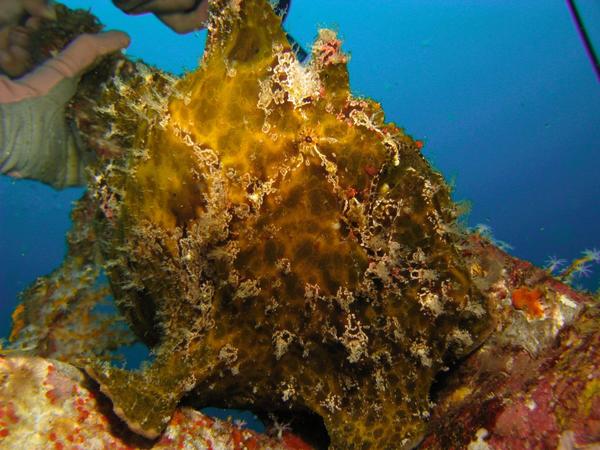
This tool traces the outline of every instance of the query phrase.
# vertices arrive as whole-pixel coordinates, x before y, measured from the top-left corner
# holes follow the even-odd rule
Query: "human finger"
[[[24,49],[26,48],[29,42],[30,36],[30,31],[25,27],[20,26],[18,27],[12,27],[9,33],[9,39],[8,37],[9,46],[16,46],[20,47]]]
[[[14,78],[22,75],[32,68],[31,57],[28,48],[31,33],[32,29],[25,26],[6,26],[0,32],[0,72]]]
[[[32,17],[28,18],[25,24],[25,26],[29,29],[34,30],[38,29],[42,22],[42,19],[39,17]]]
[[[27,14],[33,17],[39,17],[54,20],[56,19],[56,12],[53,5],[49,4],[48,0],[22,0],[22,4],[23,8]]]
[[[0,30],[4,28],[21,24],[25,21],[26,25],[33,19],[39,20],[44,19],[56,20],[56,13],[52,5],[48,5],[45,0],[24,0],[20,1],[12,0],[0,0]]]
[[[20,76],[28,70],[30,66],[30,57],[29,53],[26,49],[29,41],[29,32],[25,27],[7,26],[0,30],[0,72],[12,77]]]
[[[205,24],[208,19],[208,10],[209,8],[208,1],[202,1],[196,8],[196,9],[188,13],[157,14],[158,18],[177,33],[184,34],[205,27]]]
[[[10,31],[10,27],[0,27],[0,50],[5,49],[8,47]]]
[[[124,12],[126,13],[130,13],[130,11],[147,3],[151,0],[112,0],[113,4]]]
[[[57,56],[44,64],[33,72],[20,79],[20,83],[28,87],[38,95],[44,95],[48,92],[63,79],[79,76],[84,72],[97,60],[103,56],[126,47],[130,44],[130,39],[128,35],[119,31],[110,31],[93,35],[85,34],[78,37],[64,50]]]
[[[142,4],[134,5],[129,9],[128,14],[136,14],[153,13],[157,14],[180,13],[187,13],[194,10],[201,3],[206,0],[148,0]]]
[[[31,67],[30,55],[25,49],[14,45],[0,50],[0,72],[14,78],[19,76],[26,72]]]
[[[0,26],[7,25],[13,25],[17,23],[22,16],[24,12],[21,4],[14,0],[0,0]]]

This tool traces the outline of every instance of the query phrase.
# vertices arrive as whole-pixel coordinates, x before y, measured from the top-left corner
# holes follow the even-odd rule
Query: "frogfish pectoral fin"
[[[178,388],[179,383],[156,383],[154,379],[156,374],[152,367],[143,371],[132,371],[121,369],[106,365],[98,364],[85,367],[87,374],[99,384],[101,392],[107,396],[112,402],[114,412],[128,427],[133,432],[149,439],[154,439],[160,436],[168,424],[176,408],[181,397],[185,392]]]

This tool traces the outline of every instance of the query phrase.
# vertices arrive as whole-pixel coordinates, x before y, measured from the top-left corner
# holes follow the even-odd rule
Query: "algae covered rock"
[[[429,391],[436,374],[475,346],[490,326],[486,306],[461,255],[462,234],[456,224],[457,212],[444,181],[419,152],[421,145],[384,118],[380,104],[350,95],[346,57],[334,32],[322,29],[313,47],[311,63],[303,67],[298,61],[268,0],[212,1],[207,48],[199,69],[180,80],[150,71],[134,80],[114,80],[118,96],[107,98],[102,111],[117,139],[132,146],[127,157],[109,164],[94,177],[91,188],[99,204],[98,229],[108,272],[117,303],[138,336],[151,347],[156,359],[143,371],[131,372],[95,363],[87,368],[113,402],[115,412],[135,431],[151,438],[159,436],[179,402],[250,409],[263,416],[291,418],[293,428],[307,436],[321,419],[329,437],[313,436],[314,444],[340,449],[410,447],[420,440],[430,408]]]

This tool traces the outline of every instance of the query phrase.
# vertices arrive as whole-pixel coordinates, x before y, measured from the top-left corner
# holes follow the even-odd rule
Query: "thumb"
[[[58,55],[29,74],[21,78],[19,82],[34,91],[38,95],[42,96],[46,94],[63,79],[79,76],[83,73],[101,57],[126,47],[130,44],[130,39],[128,35],[119,31],[110,31],[105,33],[93,34],[84,34],[78,37],[71,43]]]

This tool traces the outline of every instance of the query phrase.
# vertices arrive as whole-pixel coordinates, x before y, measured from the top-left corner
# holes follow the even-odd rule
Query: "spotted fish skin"
[[[159,436],[182,397],[198,406],[208,405],[249,409],[265,415],[281,413],[322,418],[332,449],[392,449],[413,447],[423,434],[430,407],[428,395],[434,377],[446,365],[472,350],[490,326],[486,305],[460,253],[464,236],[456,222],[458,212],[445,182],[420,153],[421,145],[392,123],[386,123],[379,103],[350,94],[347,61],[335,32],[320,30],[308,64],[300,65],[268,0],[213,1],[206,49],[199,69],[178,80],[151,70],[125,82],[115,80],[113,108],[104,110],[131,142],[131,151],[97,175],[91,185],[99,204],[98,231],[116,301],[137,335],[152,348],[156,360],[143,371],[133,372],[93,363],[87,370],[113,402],[115,411],[134,431],[151,438]]]

